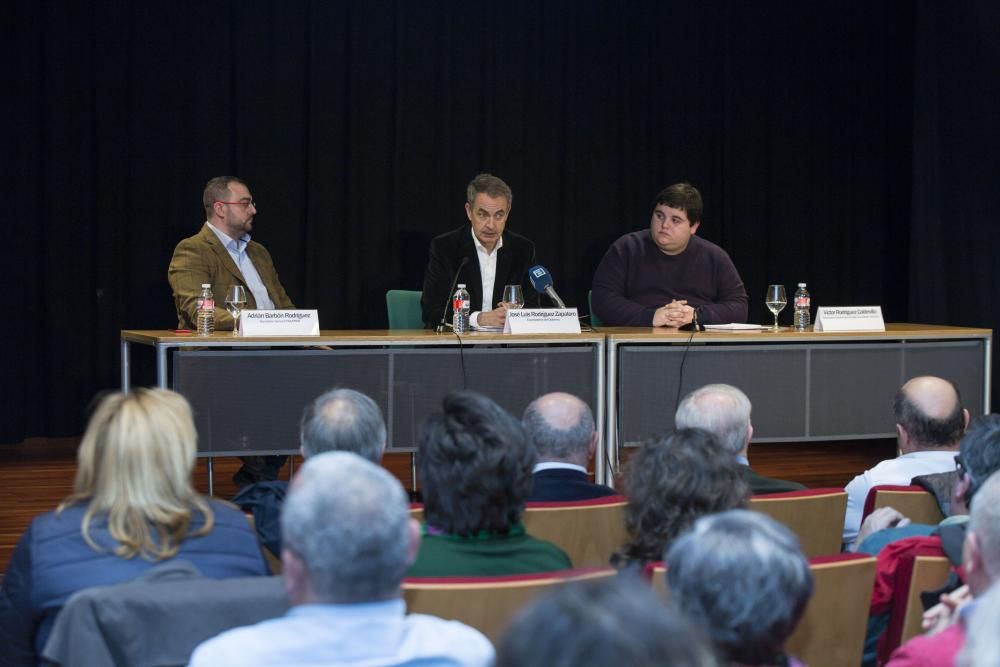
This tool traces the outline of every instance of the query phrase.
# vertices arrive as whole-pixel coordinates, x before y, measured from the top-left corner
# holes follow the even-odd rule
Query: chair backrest
[[[753,496],[750,500],[749,509],[766,514],[786,526],[799,537],[804,554],[808,557],[836,554],[840,552],[844,519],[847,501],[847,493],[841,488],[821,488]]]
[[[814,593],[797,627],[786,643],[786,653],[799,659],[811,667],[838,667],[861,664],[869,609],[874,581],[876,558],[860,554],[838,554],[810,559],[810,567],[815,583]],[[658,594],[669,596],[664,562],[656,562],[647,566],[645,572]]]
[[[920,486],[879,485],[871,488],[866,498],[862,519],[863,520],[876,509],[887,506],[891,506],[907,517],[914,523],[934,525],[940,522],[945,518],[933,494]]]
[[[410,518],[414,519],[422,523],[424,520],[423,509],[423,505],[420,503],[411,503],[409,507],[409,512]]]
[[[922,620],[924,610],[921,598],[921,593],[940,588],[947,580],[951,571],[951,564],[947,557],[920,555],[914,559],[912,573],[906,599],[906,604],[899,644],[904,643],[914,636],[923,633]]]
[[[493,641],[497,641],[515,614],[536,596],[548,589],[566,582],[587,579],[601,579],[617,576],[617,571],[609,567],[566,570],[539,574],[483,577],[406,578],[403,583],[403,592],[409,613],[421,613],[459,621],[478,629]]]
[[[596,314],[593,309],[592,302],[592,290],[588,290],[588,305],[590,316],[590,323],[592,328],[598,328],[604,325]]]
[[[875,573],[876,558],[861,554],[842,554],[809,559],[815,584],[814,593],[796,629],[786,643],[786,652],[812,667],[840,667],[844,665],[857,665],[861,663]]]
[[[96,667],[120,664],[186,665],[198,644],[227,630],[281,616],[289,606],[281,577],[246,577],[216,580],[198,575],[189,564],[168,562],[153,570],[166,575],[163,579],[148,579],[153,573],[123,584],[86,589],[73,595],[62,608],[43,652],[49,664]],[[195,572],[176,571],[185,566]]]
[[[389,329],[423,329],[423,322],[420,300],[422,291],[400,290],[388,290],[386,294],[386,298]]]
[[[608,564],[610,556],[626,542],[628,536],[625,527],[625,510],[627,502],[623,496],[609,496],[591,500],[564,502],[540,502],[528,503],[522,517],[527,532],[534,537],[552,542],[565,551],[575,567],[603,566]]]

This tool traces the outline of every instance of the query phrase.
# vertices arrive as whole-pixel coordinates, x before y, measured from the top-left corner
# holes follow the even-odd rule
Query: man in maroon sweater
[[[592,301],[594,312],[603,323],[612,326],[659,326],[678,327],[692,323],[696,313],[700,324],[746,322],[748,301],[742,280],[727,253],[718,246],[695,235],[701,222],[703,204],[699,190],[686,182],[666,187],[658,194],[649,229],[623,235],[610,247],[594,275]]]

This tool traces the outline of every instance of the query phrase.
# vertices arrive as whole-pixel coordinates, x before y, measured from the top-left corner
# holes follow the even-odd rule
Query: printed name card
[[[240,316],[240,336],[318,336],[320,332],[317,310],[243,310]]]
[[[550,308],[522,309],[507,310],[504,329],[504,333],[525,334],[548,333],[581,333],[578,312],[576,308]]]
[[[883,316],[880,306],[863,306],[859,307],[822,307],[818,308],[815,324],[814,331],[825,332],[868,331],[885,331]]]

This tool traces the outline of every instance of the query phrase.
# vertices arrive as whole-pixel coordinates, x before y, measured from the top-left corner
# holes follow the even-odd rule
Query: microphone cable
[[[674,412],[675,414],[679,406],[683,384],[684,371],[686,359],[696,332],[705,328],[699,323],[698,308],[694,309],[692,324],[684,326],[690,326],[690,334],[685,344],[685,348],[682,357],[678,374],[678,381],[675,400]]]

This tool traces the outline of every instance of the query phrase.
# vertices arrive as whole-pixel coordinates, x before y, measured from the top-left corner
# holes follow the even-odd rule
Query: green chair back
[[[593,309],[592,302],[592,289],[588,293],[588,305],[590,313],[590,323],[593,328],[597,328],[603,326],[603,324],[595,313]]]
[[[386,294],[386,299],[389,325],[389,329],[423,329],[423,324],[421,306],[421,291],[405,290],[389,290]]]

